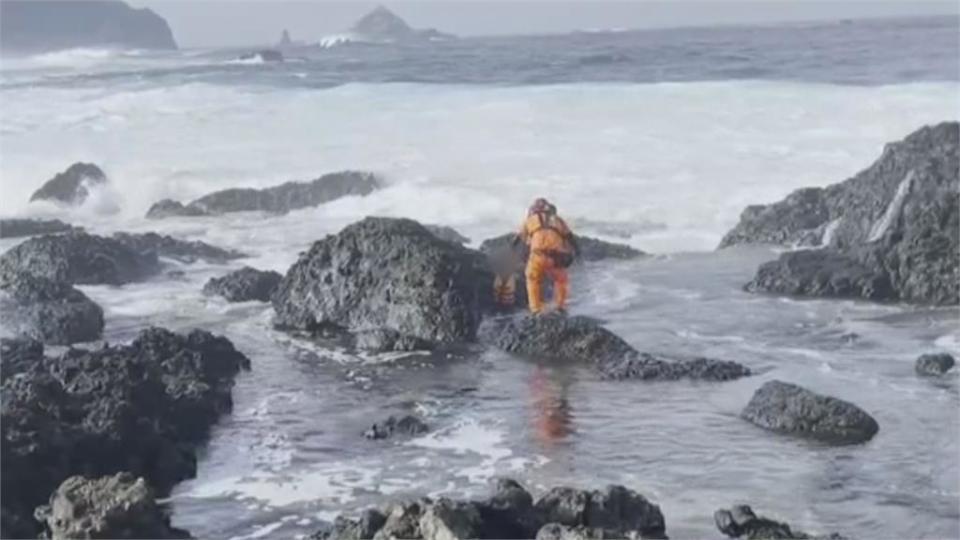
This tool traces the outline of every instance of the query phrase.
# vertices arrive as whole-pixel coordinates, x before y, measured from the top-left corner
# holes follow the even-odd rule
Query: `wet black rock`
[[[26,337],[19,337],[15,338],[0,338],[0,381],[5,381],[9,378],[20,373],[40,367],[43,361],[44,348],[42,342]]]
[[[204,286],[203,293],[207,295],[220,295],[230,302],[237,302],[254,301],[269,302],[273,293],[282,279],[283,275],[273,271],[263,271],[249,267],[245,267],[218,278],[211,278]]]
[[[893,300],[936,305],[960,303],[960,185],[960,125],[955,121],[921,128],[900,141],[888,144],[877,161],[851,179],[822,189],[809,188],[796,192],[783,201],[767,207],[751,207],[745,211],[740,224],[724,237],[721,247],[745,243],[775,243],[823,246],[824,253],[785,253],[777,262],[764,265],[757,277],[747,286],[748,290],[819,296],[854,296],[877,300]]]
[[[89,188],[98,185],[105,184],[108,180],[100,168],[93,164],[77,162],[48,181],[40,188],[31,195],[30,201],[49,200],[64,204],[77,205],[82,204],[89,195]]]
[[[53,490],[69,476],[80,474],[93,477],[125,471],[144,478],[164,496],[176,482],[196,475],[195,446],[205,440],[214,421],[232,408],[231,391],[235,375],[242,369],[249,369],[249,360],[227,340],[199,329],[182,336],[157,327],[142,331],[131,344],[92,350],[71,349],[57,358],[45,357],[38,366],[2,381],[0,500],[3,507],[1,527],[15,537],[35,536],[37,531],[22,529],[35,507],[45,502]]]
[[[179,216],[193,217],[207,215],[203,210],[191,206],[185,205],[177,201],[170,199],[164,199],[153,204],[147,211],[146,218],[153,219],[160,219],[168,217]]]
[[[115,233],[112,238],[140,253],[148,255],[152,252],[157,256],[172,259],[186,263],[191,263],[201,260],[212,263],[223,263],[248,256],[238,251],[220,248],[201,241],[190,241],[177,239],[170,236],[150,232],[148,233]]]
[[[384,421],[375,424],[363,434],[366,438],[376,440],[389,438],[395,435],[416,435],[425,433],[429,430],[429,426],[417,417],[412,415],[405,415],[401,417],[391,416]]]
[[[788,524],[779,522],[763,517],[756,516],[751,508],[745,505],[738,505],[729,509],[720,509],[715,512],[714,517],[717,528],[725,535],[732,538],[744,538],[748,540],[845,540],[845,538],[837,533],[821,536],[812,535],[799,531],[792,530]]]
[[[337,539],[342,540],[355,540],[372,539],[377,532],[382,529],[386,521],[386,516],[380,511],[376,509],[368,509],[361,513],[359,519],[351,519],[341,516],[335,518],[332,529],[318,532],[310,536],[311,540]]]
[[[258,60],[262,62],[267,62],[271,63],[276,62],[284,62],[284,55],[279,50],[266,49],[242,54],[238,59],[244,61]]]
[[[936,354],[925,354],[920,356],[915,363],[915,370],[917,374],[925,376],[941,376],[953,368],[956,362],[953,356],[947,353],[940,353]]]
[[[582,316],[568,317],[559,315],[502,317],[486,320],[481,327],[479,334],[480,341],[510,353],[540,358],[549,358],[565,361],[585,362],[593,365],[605,378],[618,379],[661,380],[696,379],[718,381],[731,380],[750,375],[750,369],[734,362],[702,358],[688,359],[669,359],[646,353],[640,353],[621,338],[598,324],[595,320]]]
[[[749,292],[774,292],[792,295],[833,297],[838,298],[860,298],[879,301],[884,300],[894,300],[898,297],[886,273],[880,272],[854,258],[832,250],[803,250],[783,254],[779,259],[762,264],[754,277],[744,288]]]
[[[592,262],[606,260],[629,260],[647,256],[647,253],[624,244],[613,243],[580,235],[575,236],[580,251],[578,261]],[[483,241],[479,247],[480,251],[486,254],[492,254],[510,246],[515,236],[513,233],[503,235]],[[528,256],[525,247],[517,246],[523,259]]]
[[[136,478],[125,471],[114,475],[95,479],[73,476],[65,480],[50,497],[49,504],[37,509],[36,515],[45,525],[49,537],[55,539],[70,538],[151,539],[172,539],[191,538],[186,531],[171,527],[169,519],[158,505],[151,489],[143,478]]]
[[[0,256],[0,274],[11,272],[24,272],[47,278],[55,282],[65,282],[73,284],[101,284],[118,285],[144,279],[158,272],[160,268],[156,253],[139,251],[118,240],[75,231],[63,234],[33,237],[12,248]]]
[[[499,479],[493,497],[477,501],[459,501],[443,498],[434,501],[426,498],[394,503],[384,512],[377,511],[367,512],[359,521],[338,517],[332,530],[316,534],[315,538],[337,539],[370,538],[400,538],[434,540],[461,538],[630,538],[665,538],[665,522],[659,507],[635,492],[621,486],[610,486],[602,491],[587,491],[570,488],[554,488],[535,503],[531,495],[518,483],[509,479]],[[361,532],[374,535],[353,536]]]
[[[185,216],[216,215],[233,212],[261,211],[269,213],[282,214],[297,209],[313,207],[347,196],[365,196],[382,187],[379,179],[373,173],[353,171],[344,171],[324,175],[310,182],[288,182],[281,185],[263,189],[245,188],[235,188],[214,192],[199,198],[186,205],[167,199],[154,204],[148,211],[147,217],[158,218],[173,216]]]
[[[772,431],[815,439],[832,444],[856,444],[868,441],[880,430],[876,420],[854,404],[835,398],[818,394],[796,385],[774,380],[766,383],[759,388],[741,413],[741,417],[759,426]]]
[[[453,228],[448,226],[434,225],[427,224],[423,226],[440,239],[459,244],[469,244],[471,240],[467,237],[463,235]]]
[[[75,228],[69,224],[55,219],[51,220],[22,218],[6,218],[0,220],[0,238],[10,238],[67,232],[81,229]]]
[[[405,335],[393,330],[384,328],[379,328],[359,331],[354,333],[354,345],[357,349],[372,352],[408,352],[433,350],[436,344],[430,341],[413,336]]]
[[[404,335],[435,342],[461,342],[473,339],[482,314],[490,309],[492,276],[486,268],[486,258],[479,253],[437,238],[420,224],[408,219],[367,218],[313,244],[288,271],[273,298],[277,324],[282,327],[309,331],[331,326],[353,331],[375,328],[389,329]]]
[[[67,283],[53,281],[44,277],[20,272],[2,272],[0,278],[0,325],[12,335],[23,335],[53,345],[66,345],[100,339],[104,325],[103,309],[83,293]]]

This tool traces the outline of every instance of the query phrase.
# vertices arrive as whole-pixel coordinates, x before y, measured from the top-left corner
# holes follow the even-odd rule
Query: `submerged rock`
[[[835,398],[821,395],[792,384],[774,380],[766,383],[758,389],[742,412],[741,417],[759,426],[772,431],[811,438],[833,444],[856,444],[868,441],[880,430],[876,420],[854,404]]]
[[[580,251],[577,260],[591,262],[606,260],[628,260],[648,256],[644,252],[624,244],[613,243],[580,235],[575,236]],[[513,240],[515,235],[510,233],[483,241],[478,249],[486,254],[492,254],[509,247]],[[518,246],[521,257],[525,260],[528,256],[526,248]]]
[[[176,482],[196,475],[196,459],[193,448],[205,439],[213,422],[232,407],[231,392],[235,375],[242,369],[249,369],[249,360],[224,338],[198,330],[182,336],[157,327],[142,331],[130,345],[109,346],[93,351],[71,349],[57,358],[43,358],[39,366],[2,381],[0,496],[3,530],[19,527],[62,481],[73,475],[102,476],[124,471],[143,477],[164,496]],[[36,536],[36,531],[20,531],[17,536]]]
[[[149,219],[160,219],[168,217],[181,216],[194,217],[208,215],[204,211],[198,208],[183,204],[177,201],[170,199],[164,199],[151,205],[145,217]]]
[[[255,301],[268,302],[282,279],[282,275],[273,271],[263,271],[248,267],[244,267],[219,278],[211,278],[204,286],[203,293],[207,295],[220,295],[230,302],[236,302]]]
[[[51,496],[49,505],[37,509],[37,518],[44,522],[51,539],[84,538],[139,539],[172,539],[191,538],[186,531],[171,527],[169,519],[157,504],[152,491],[143,478],[136,478],[125,471],[114,475],[95,479],[73,476],[64,481]]]
[[[405,415],[401,417],[390,416],[383,422],[375,424],[363,434],[367,438],[376,440],[389,438],[396,434],[403,435],[417,435],[427,432],[429,429],[428,425],[415,416],[409,415]]]
[[[92,341],[100,339],[104,325],[103,309],[83,293],[67,283],[53,281],[44,277],[20,272],[0,272],[0,324],[8,331],[15,335],[23,335],[53,345],[69,345],[74,343]]]
[[[380,327],[400,334],[434,342],[461,342],[473,339],[482,314],[489,309],[491,275],[485,268],[486,260],[481,254],[439,239],[418,223],[408,219],[367,218],[313,244],[288,271],[273,298],[277,324],[282,327],[311,331],[327,325],[353,331]]]
[[[216,215],[234,212],[258,211],[280,214],[303,208],[314,207],[343,197],[356,195],[365,196],[381,187],[381,181],[372,173],[353,171],[343,171],[327,174],[309,182],[289,182],[276,186],[262,189],[246,188],[234,188],[211,193],[197,199],[185,206],[178,202],[166,199],[154,204],[148,211],[147,217],[158,218],[173,216],[187,216]]]
[[[252,60],[258,60],[262,62],[284,62],[284,55],[279,50],[263,49],[258,51],[247,53],[240,55],[239,60],[247,61]]]
[[[145,233],[120,233],[113,234],[114,239],[141,253],[148,253],[153,252],[158,256],[172,259],[186,263],[191,263],[201,260],[212,263],[224,263],[228,261],[246,257],[247,255],[237,251],[220,248],[201,241],[187,241],[151,232]]]
[[[485,321],[479,334],[480,341],[510,353],[541,358],[548,358],[566,361],[586,362],[593,365],[603,377],[614,379],[675,380],[685,378],[719,381],[731,380],[750,375],[749,369],[737,363],[703,358],[672,360],[645,353],[640,353],[618,336],[601,326],[592,319],[580,316],[568,317],[558,315],[505,317]]]
[[[156,253],[139,251],[116,239],[102,237],[75,231],[69,233],[34,237],[27,240],[0,255],[0,274],[22,272],[44,277],[52,281],[76,284],[101,284],[118,285],[144,279],[158,272],[160,268]]]
[[[477,501],[459,501],[443,498],[434,501],[426,498],[392,504],[385,513],[370,510],[357,521],[338,516],[332,530],[318,533],[312,537],[334,540],[365,538],[385,539],[394,538],[433,540],[463,538],[495,539],[504,538],[665,538],[665,522],[658,506],[651,503],[641,495],[622,486],[609,486],[603,491],[587,491],[570,488],[554,488],[534,504],[532,496],[518,483],[510,479],[499,479],[493,497]]]
[[[59,173],[31,195],[30,201],[49,200],[59,203],[73,205],[78,205],[83,203],[89,195],[89,187],[107,183],[107,177],[100,168],[93,164],[77,162],[64,171]]]
[[[12,238],[66,232],[82,229],[75,228],[69,224],[59,220],[53,219],[54,220],[19,218],[6,218],[0,220],[0,238]]]
[[[792,530],[789,525],[762,517],[756,516],[751,508],[745,505],[737,505],[728,510],[724,509],[717,510],[713,516],[717,527],[722,533],[731,538],[744,538],[748,540],[845,540],[845,538],[836,533],[823,536],[815,536],[799,531]]]
[[[940,353],[938,354],[925,354],[920,356],[917,360],[915,366],[915,370],[917,374],[925,376],[941,376],[954,367],[956,362],[953,356],[947,353]]]
[[[783,201],[770,206],[747,208],[738,225],[723,240],[721,247],[745,243],[767,243],[816,245],[823,246],[823,252],[784,253],[777,262],[764,265],[754,280],[747,286],[748,290],[819,296],[853,296],[876,300],[893,300],[929,304],[958,304],[960,299],[960,206],[956,202],[960,194],[960,123],[946,122],[921,128],[900,141],[888,144],[876,162],[852,178],[825,188],[809,188],[793,193]]]

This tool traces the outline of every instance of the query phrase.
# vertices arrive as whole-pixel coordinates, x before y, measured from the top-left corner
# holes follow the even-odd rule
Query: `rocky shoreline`
[[[0,323],[15,337],[2,340],[2,536],[7,537],[65,536],[185,538],[190,533],[173,528],[155,501],[179,482],[196,475],[196,452],[220,416],[231,411],[234,379],[252,363],[229,340],[198,329],[182,335],[160,328],[145,328],[129,345],[103,344],[104,311],[74,285],[97,284],[119,286],[162,277],[163,260],[224,264],[245,257],[244,253],[152,233],[94,236],[62,222],[0,222],[29,237],[0,256]],[[751,367],[734,361],[642,351],[588,317],[497,312],[492,299],[493,255],[509,241],[508,235],[487,240],[476,250],[455,230],[398,218],[367,217],[313,243],[283,275],[245,267],[207,282],[202,292],[233,302],[270,302],[277,329],[303,336],[337,336],[361,351],[413,352],[465,345],[501,350],[511,356],[590,366],[599,378],[619,381],[625,388],[648,381],[696,381],[714,385],[756,375]],[[790,252],[760,268],[747,291],[905,301],[937,305],[958,303],[958,124],[946,123],[920,130],[887,148],[875,165],[846,182],[820,190],[800,190],[774,206],[748,208],[720,247],[749,243],[797,243],[817,248]],[[422,498],[366,511],[359,518],[341,517],[314,538],[536,538],[540,539],[667,538],[667,523],[657,504],[622,485],[591,492],[558,485],[536,500],[516,481],[501,478],[492,497],[479,501]],[[857,405],[781,380],[763,382],[735,421],[749,422],[780,436],[809,438],[828,445],[867,445],[883,426]],[[352,194],[365,195],[381,185],[371,174],[347,172],[261,190],[225,190],[186,204],[164,202],[152,208],[149,217],[213,215],[236,211],[285,212]],[[753,538],[809,538],[805,534],[739,506],[715,513],[716,527],[727,536]],[[583,261],[635,259],[649,255],[629,247],[581,237]],[[91,170],[67,171],[53,180],[60,203],[83,204]],[[430,428],[415,416],[377,422],[365,435],[372,440],[423,432]],[[951,355],[929,354],[916,359],[915,372],[922,377],[940,377],[956,364]],[[46,356],[45,345],[89,344]]]

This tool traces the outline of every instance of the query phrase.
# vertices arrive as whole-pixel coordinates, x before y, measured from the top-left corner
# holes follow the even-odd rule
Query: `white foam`
[[[913,180],[916,172],[912,169],[901,182],[898,187],[894,197],[887,207],[881,219],[876,222],[871,229],[868,241],[873,242],[879,240],[886,232],[899,215],[906,196],[909,192]]]

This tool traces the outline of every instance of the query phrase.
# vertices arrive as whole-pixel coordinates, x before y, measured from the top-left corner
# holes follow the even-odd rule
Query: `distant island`
[[[148,9],[135,9],[120,0],[3,0],[0,4],[0,50],[7,52],[41,52],[82,47],[114,47],[132,49],[178,49],[171,30],[165,19]]]
[[[379,43],[402,43],[432,41],[440,41],[456,39],[454,35],[441,32],[435,29],[415,29],[410,26],[401,18],[383,6],[379,6],[361,18],[349,30],[349,41],[357,41]]]

